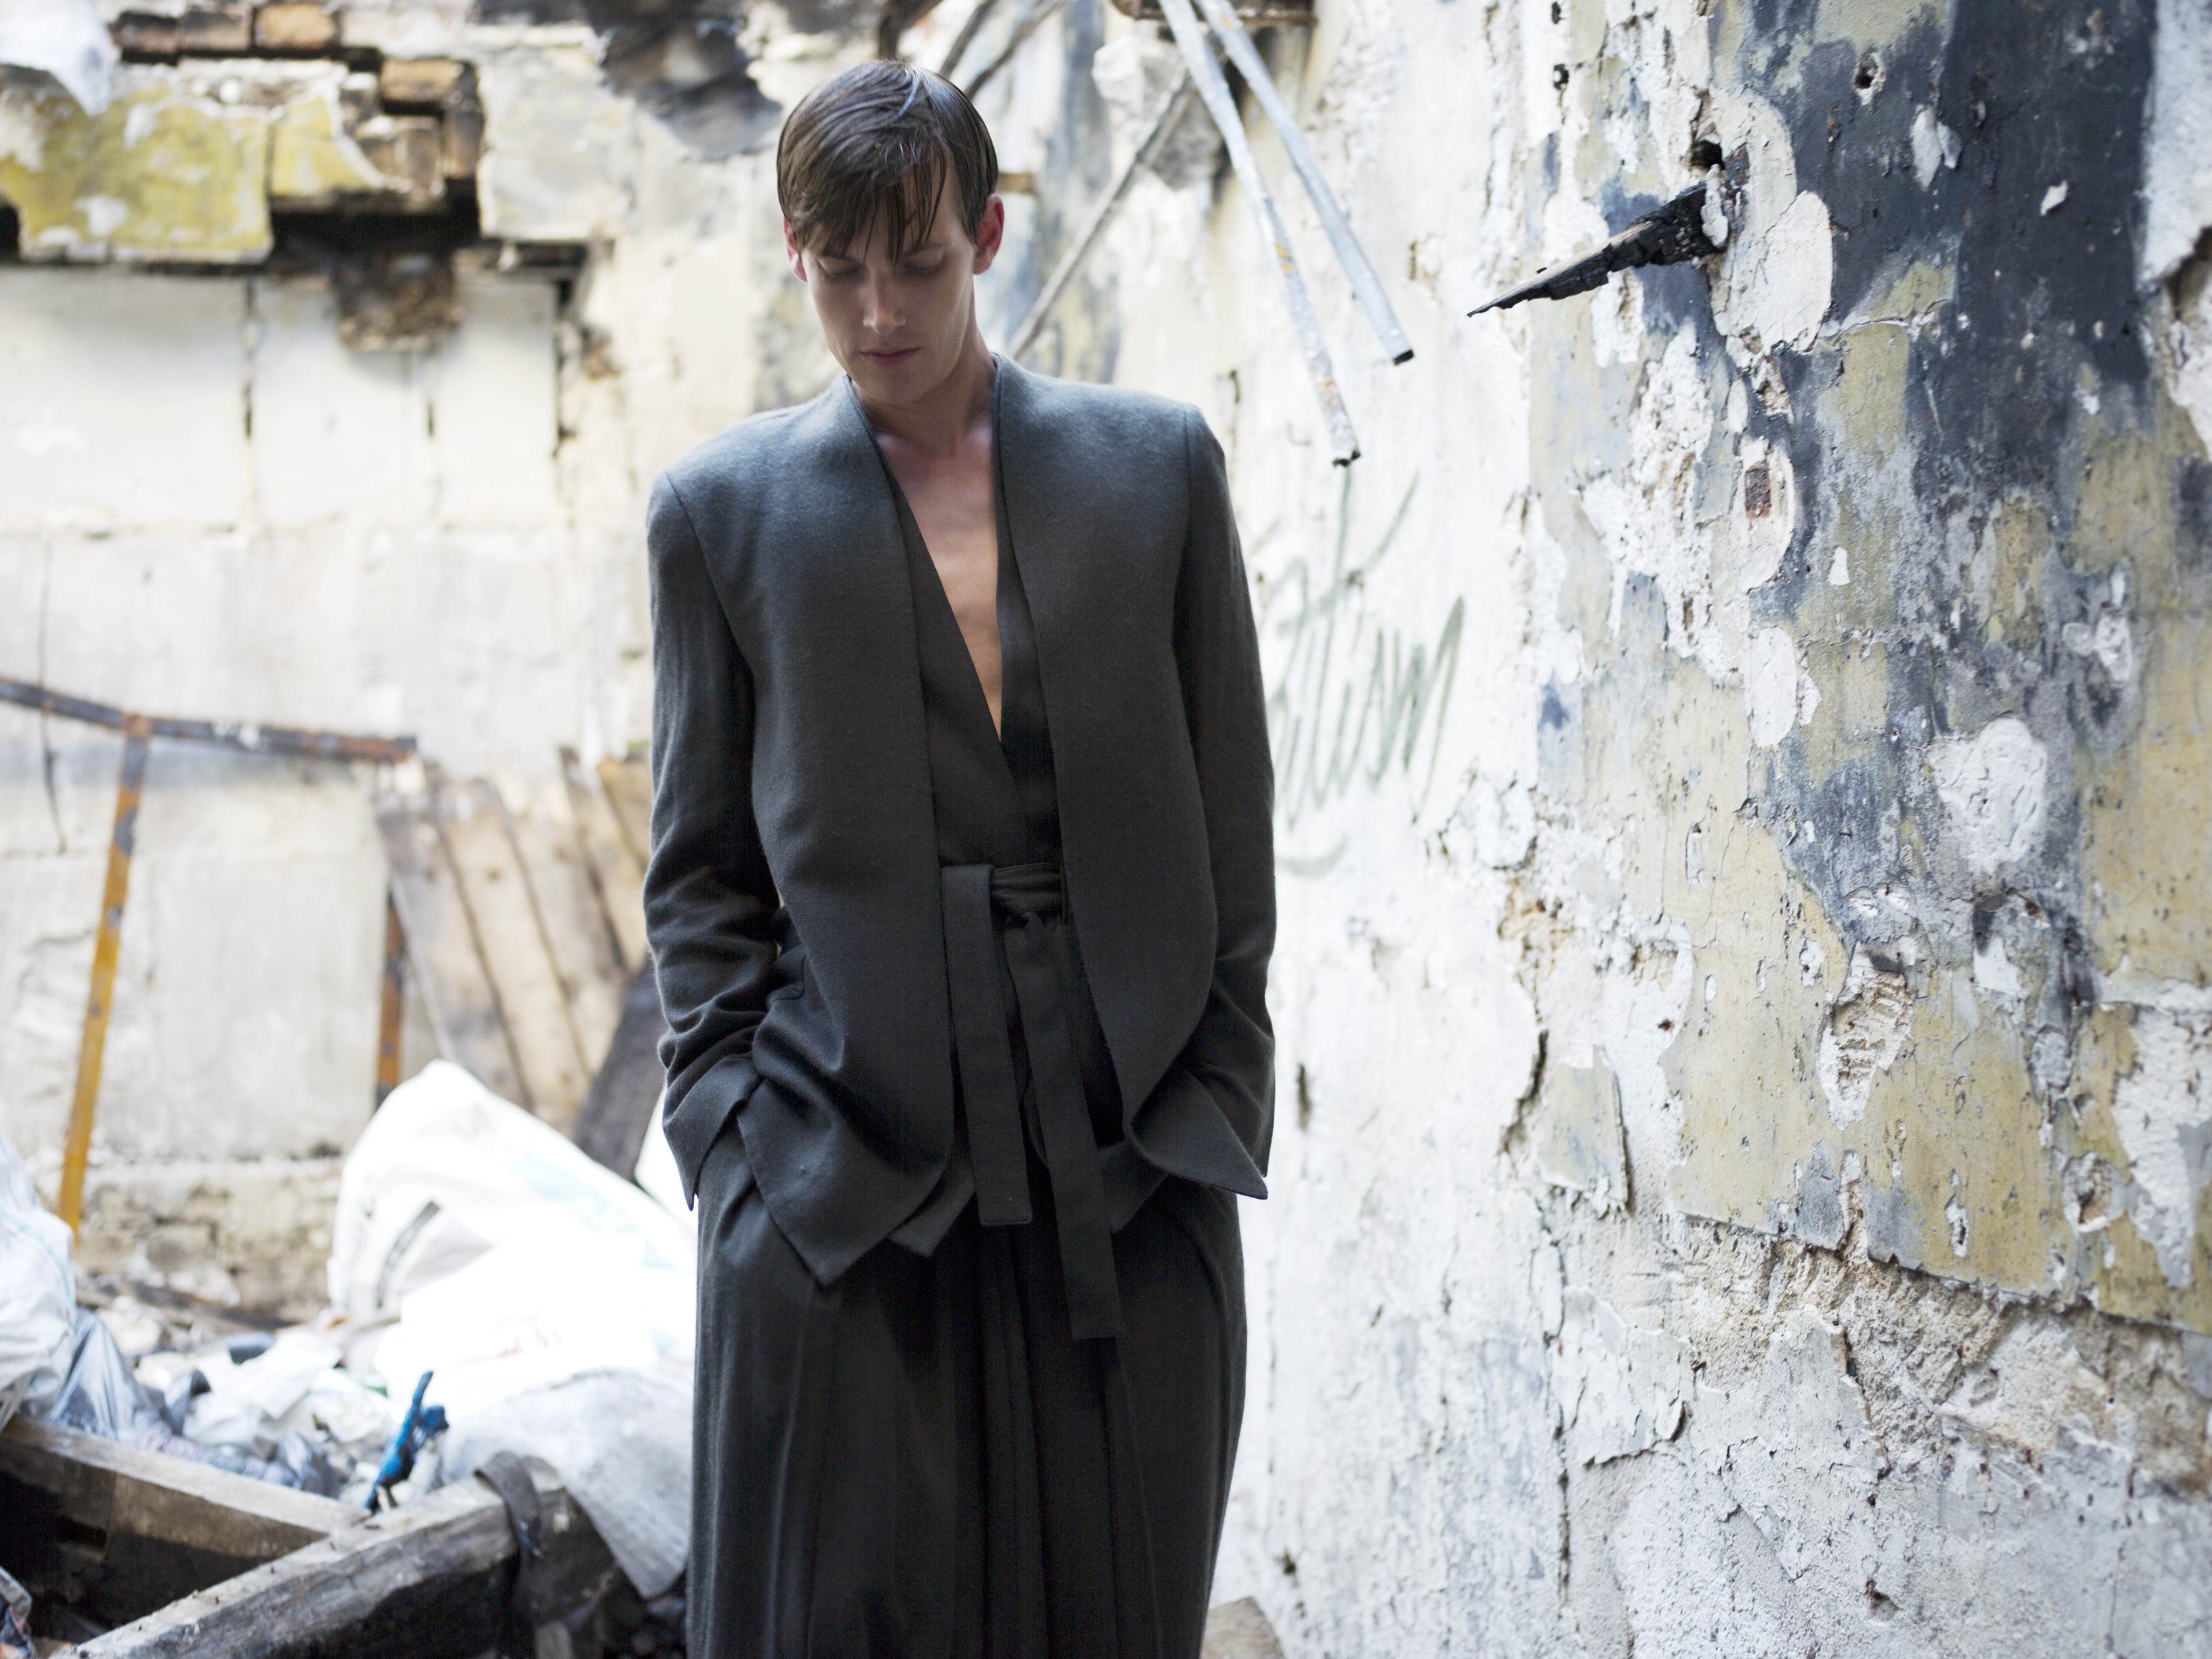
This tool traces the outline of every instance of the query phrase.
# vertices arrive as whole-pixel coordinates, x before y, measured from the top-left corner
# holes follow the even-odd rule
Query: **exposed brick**
[[[177,21],[178,50],[187,55],[238,56],[250,51],[252,41],[252,20],[242,7],[202,7],[186,10]]]
[[[481,165],[485,123],[482,102],[478,95],[476,72],[472,68],[465,68],[459,83],[446,110],[443,125],[443,165],[446,176],[450,179],[473,179]]]
[[[462,84],[465,65],[452,58],[386,58],[380,69],[380,96],[385,105],[395,108],[442,108]]]
[[[267,52],[315,53],[331,51],[339,40],[337,20],[327,8],[311,0],[279,0],[278,3],[262,5],[254,15],[253,37],[256,48]]]
[[[135,61],[165,61],[175,58],[179,52],[179,20],[173,16],[161,16],[146,13],[125,12],[110,25],[111,34],[118,48],[126,58]]]

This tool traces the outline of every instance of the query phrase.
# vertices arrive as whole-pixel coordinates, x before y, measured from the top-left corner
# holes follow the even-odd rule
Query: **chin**
[[[917,350],[901,361],[886,364],[856,351],[846,367],[858,386],[879,402],[897,402],[917,396],[932,389],[935,384],[933,356],[925,349]]]

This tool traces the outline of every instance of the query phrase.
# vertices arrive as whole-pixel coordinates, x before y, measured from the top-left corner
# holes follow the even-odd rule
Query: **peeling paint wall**
[[[1297,1654],[2212,1654],[2212,891],[2205,667],[2212,611],[2210,317],[2212,21],[2200,3],[1992,5],[1980,0],[1323,2],[1310,40],[1283,32],[1267,48],[1419,349],[1409,367],[1384,367],[1256,109],[1249,124],[1284,197],[1365,454],[1333,472],[1311,391],[1233,179],[1143,180],[1112,235],[1097,299],[1063,315],[1064,361],[1200,403],[1228,443],[1267,655],[1284,900],[1274,1198],[1245,1211],[1255,1295],[1255,1385],[1221,1593],[1256,1595]],[[1628,276],[1589,295],[1468,319],[1464,312],[1702,180],[1727,222],[1717,258]],[[1119,27],[1096,78],[1170,49]],[[1121,155],[1143,122],[1114,105]]]

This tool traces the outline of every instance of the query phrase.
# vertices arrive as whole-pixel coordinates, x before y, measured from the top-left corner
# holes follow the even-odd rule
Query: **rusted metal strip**
[[[1374,270],[1318,164],[1294,116],[1278,89],[1242,21],[1224,0],[1196,0],[1196,4],[1275,130],[1291,163],[1299,176],[1358,301],[1393,364],[1409,362],[1414,354]]]
[[[1007,356],[1019,362],[1034,344],[1074,276],[1090,256],[1119,210],[1140,171],[1152,161],[1177,125],[1196,88],[1187,69],[1170,89],[1128,162],[1069,249],[1055,266],[1012,337]]]
[[[1188,0],[1160,0],[1187,66],[1224,142],[1263,240],[1268,246],[1285,302],[1301,345],[1329,434],[1333,460],[1339,465],[1349,465],[1360,452],[1328,353],[1279,210],[1251,148],[1222,70],[1213,55],[1209,35]]]
[[[80,1226],[85,1176],[104,1056],[136,830],[149,747],[148,724],[142,717],[126,716],[116,808],[70,1115],[66,1135],[57,1212],[75,1233]]]
[[[64,694],[33,683],[0,678],[0,702],[123,733],[125,738],[117,808],[64,1162],[57,1212],[76,1231],[81,1220],[83,1185],[102,1067],[128,879],[150,739],[159,738],[276,757],[396,763],[415,757],[417,744],[412,736],[375,737],[276,726],[155,717]],[[392,921],[387,921],[386,1023],[396,1020],[390,945]],[[387,1091],[385,1055],[380,1051],[378,1100]],[[395,1024],[392,1061],[396,1082],[397,1045]]]
[[[387,887],[387,896],[374,1101],[379,1108],[399,1082],[404,1014],[404,988],[406,962],[406,934],[395,894]]]
[[[279,756],[396,763],[415,756],[416,742],[411,736],[375,737],[242,722],[227,722],[148,716],[55,691],[31,683],[0,678],[0,702],[33,708],[54,716],[127,732],[135,726],[151,737],[207,744],[246,752]]]

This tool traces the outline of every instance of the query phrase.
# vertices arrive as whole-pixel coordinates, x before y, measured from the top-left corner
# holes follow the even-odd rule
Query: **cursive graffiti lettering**
[[[1433,779],[1458,664],[1465,610],[1464,598],[1454,599],[1431,644],[1367,613],[1359,599],[1399,536],[1419,482],[1410,484],[1375,548],[1356,563],[1350,558],[1350,482],[1347,478],[1330,570],[1322,580],[1305,559],[1293,560],[1267,588],[1261,604],[1261,623],[1279,643],[1266,705],[1277,772],[1277,815],[1285,830],[1294,830],[1307,814],[1358,789],[1372,795],[1394,775],[1410,781],[1417,811]],[[1277,861],[1285,873],[1317,877],[1333,869],[1346,848],[1340,837],[1318,853],[1283,852]]]

